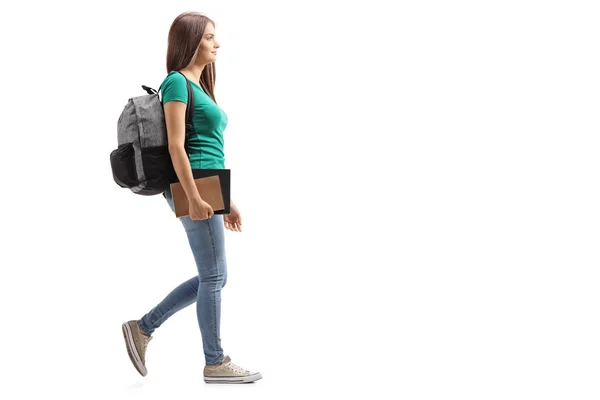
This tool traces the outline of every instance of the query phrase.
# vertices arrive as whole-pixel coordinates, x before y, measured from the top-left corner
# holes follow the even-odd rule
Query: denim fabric
[[[184,282],[174,289],[156,306],[140,319],[139,324],[143,331],[150,335],[165,321],[173,314],[196,301],[197,318],[202,337],[206,365],[215,365],[220,363],[224,358],[220,337],[221,289],[225,286],[227,278],[227,270],[224,243],[224,224],[222,215],[214,214],[211,218],[204,220],[193,220],[188,216],[179,218],[185,230],[198,270],[198,275]],[[174,207],[171,192],[169,188],[163,195],[174,213]]]

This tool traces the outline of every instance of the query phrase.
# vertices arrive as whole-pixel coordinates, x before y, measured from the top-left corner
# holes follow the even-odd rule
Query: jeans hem
[[[137,321],[137,323],[138,327],[143,334],[147,336],[151,336],[151,333],[148,333],[149,330],[143,325],[143,320],[141,319]]]

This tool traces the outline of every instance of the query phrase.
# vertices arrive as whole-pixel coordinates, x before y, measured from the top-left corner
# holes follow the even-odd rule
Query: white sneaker
[[[261,379],[262,377],[261,373],[257,372],[251,372],[242,368],[231,362],[230,356],[226,356],[219,366],[215,368],[204,367],[204,379],[205,383],[249,383]]]

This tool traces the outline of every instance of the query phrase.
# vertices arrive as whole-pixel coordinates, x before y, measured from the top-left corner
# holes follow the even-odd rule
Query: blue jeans
[[[188,238],[198,271],[198,275],[184,282],[173,290],[157,305],[140,319],[138,323],[142,330],[149,335],[173,314],[196,301],[197,318],[202,337],[203,347],[206,365],[218,365],[224,358],[220,337],[221,289],[226,285],[227,271],[224,243],[224,230],[223,215],[215,214],[210,218],[205,220],[193,220],[188,216],[180,218]],[[164,195],[174,214],[174,207],[171,192],[168,188]]]

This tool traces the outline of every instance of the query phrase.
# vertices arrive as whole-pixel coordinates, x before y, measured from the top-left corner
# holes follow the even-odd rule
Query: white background
[[[599,13],[594,1],[305,1],[292,1],[48,2],[3,3],[0,11],[2,114],[2,221],[0,398],[7,399],[317,398],[454,399],[596,399],[600,396],[599,241]],[[194,305],[182,310],[157,330],[147,352],[148,377],[139,376],[127,357],[120,323],[140,317],[180,283],[197,273],[185,234],[162,196],[140,197],[118,187],[112,180],[108,154],[117,146],[116,122],[128,98],[143,95],[142,84],[157,88],[164,77],[168,28],[179,12],[200,11],[215,20],[219,48],[215,97],[230,119],[225,132],[226,166],[232,169],[233,198],[243,215],[243,233],[225,232],[229,278],[223,292],[221,336],[225,352],[242,367],[263,373],[263,379],[251,385],[204,385],[202,378],[204,359]]]

